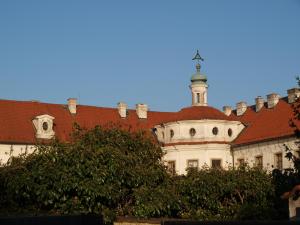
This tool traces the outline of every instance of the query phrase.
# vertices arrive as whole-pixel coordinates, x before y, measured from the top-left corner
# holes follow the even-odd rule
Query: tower
[[[207,106],[207,90],[208,86],[207,83],[207,79],[205,75],[200,73],[201,65],[200,66],[200,61],[204,61],[203,57],[202,59],[197,49],[197,52],[193,60],[197,60],[196,68],[196,72],[191,78],[191,85],[189,86],[191,90],[192,96],[192,106]]]

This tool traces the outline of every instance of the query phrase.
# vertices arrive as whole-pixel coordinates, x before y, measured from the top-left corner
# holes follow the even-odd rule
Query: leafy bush
[[[274,188],[271,176],[264,171],[255,168],[241,167],[243,168],[224,170],[205,169],[198,171],[190,171],[186,177],[182,177],[178,181],[178,188],[184,204],[184,208],[182,212],[182,218],[191,218],[203,220],[233,220],[256,219],[271,219],[274,212],[273,201],[275,198]]]

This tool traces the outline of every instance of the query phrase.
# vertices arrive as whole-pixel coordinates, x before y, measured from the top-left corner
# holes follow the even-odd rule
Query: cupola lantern
[[[204,60],[200,55],[198,49],[197,52],[195,56],[192,60],[197,60],[196,69],[196,73],[192,75],[191,79],[191,83],[190,87],[192,94],[192,106],[207,106],[207,87],[208,89],[207,81],[207,77],[203,74],[200,73],[201,65],[200,66],[200,61],[204,61]]]

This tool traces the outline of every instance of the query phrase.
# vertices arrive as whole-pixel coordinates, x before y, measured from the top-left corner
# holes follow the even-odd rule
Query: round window
[[[189,132],[192,137],[195,136],[196,132],[197,131],[193,128],[191,128]]]
[[[231,137],[233,133],[232,129],[230,127],[228,130],[228,136]]]
[[[174,134],[174,132],[171,128],[170,133],[170,137],[173,138]]]
[[[44,131],[47,131],[48,129],[48,123],[47,122],[43,122],[42,127]]]
[[[219,128],[215,127],[212,129],[212,133],[215,135],[219,134],[218,133],[218,129]]]

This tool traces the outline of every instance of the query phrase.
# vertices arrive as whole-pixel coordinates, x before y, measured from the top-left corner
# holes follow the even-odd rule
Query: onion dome
[[[197,73],[196,71],[196,73],[192,75],[191,80],[192,83],[201,82],[202,82],[206,83],[207,79],[206,75],[200,73],[200,69],[201,67],[199,63],[196,66]]]

